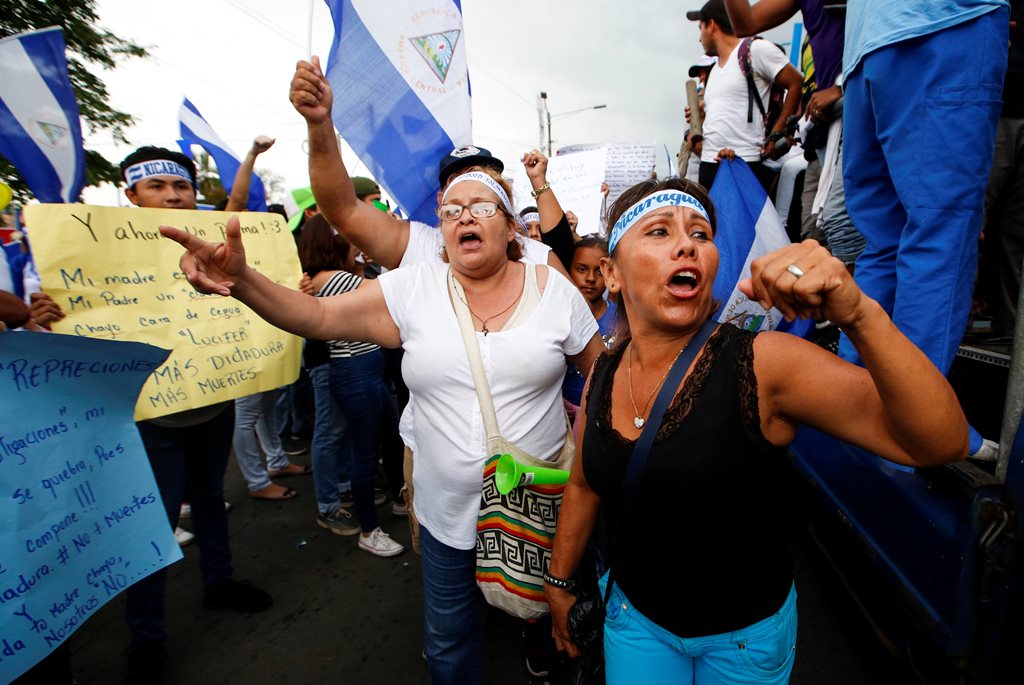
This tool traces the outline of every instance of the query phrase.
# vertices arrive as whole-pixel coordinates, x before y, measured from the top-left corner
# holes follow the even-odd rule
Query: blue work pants
[[[843,165],[847,210],[868,243],[856,263],[855,278],[864,292],[883,306],[898,327],[944,373],[948,371],[963,336],[970,311],[984,199],[993,157],[994,141],[1007,62],[1008,8],[1003,8],[932,34],[885,46],[866,55],[845,82]],[[859,363],[859,355],[844,335],[840,343],[840,355]]]

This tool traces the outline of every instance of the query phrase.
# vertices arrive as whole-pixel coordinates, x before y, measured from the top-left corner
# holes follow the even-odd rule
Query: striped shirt
[[[345,271],[336,271],[316,294],[317,297],[328,297],[355,290],[363,280],[361,277]],[[379,349],[378,345],[372,343],[337,340],[329,340],[327,344],[331,358],[350,358],[366,354]]]

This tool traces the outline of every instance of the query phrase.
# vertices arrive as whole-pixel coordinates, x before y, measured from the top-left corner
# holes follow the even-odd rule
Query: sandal
[[[291,488],[283,488],[283,490],[277,490],[282,487],[272,484],[263,488],[250,492],[250,497],[263,500],[276,501],[292,499],[298,495],[298,492]]]
[[[272,470],[268,471],[268,475],[273,478],[308,475],[312,473],[312,467],[309,465],[302,465],[291,463],[288,466],[280,470]]]

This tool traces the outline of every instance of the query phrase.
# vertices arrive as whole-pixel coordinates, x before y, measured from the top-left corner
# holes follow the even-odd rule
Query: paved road
[[[410,551],[391,559],[379,559],[357,549],[355,539],[334,536],[314,524],[315,502],[310,477],[287,479],[301,494],[291,501],[271,503],[249,499],[235,463],[230,463],[227,480],[228,499],[235,505],[229,516],[238,578],[250,579],[273,594],[275,605],[263,614],[241,615],[203,610],[195,546],[185,549],[185,559],[169,569],[169,663],[165,683],[272,685],[335,683],[420,683],[428,679],[421,657],[421,597],[419,559]],[[800,625],[798,656],[792,682],[796,685],[893,685],[913,682],[883,651],[805,536],[796,536]],[[123,619],[123,600],[117,599],[106,606],[72,637],[73,669],[79,685],[108,685],[120,682],[128,636]],[[487,676],[490,683],[527,683],[516,621],[493,611],[487,626]],[[381,507],[382,527],[405,545],[409,539],[406,521],[392,516],[388,504]]]

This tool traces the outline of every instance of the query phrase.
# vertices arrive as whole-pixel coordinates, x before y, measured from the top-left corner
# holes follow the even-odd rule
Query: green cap
[[[362,198],[371,194],[380,192],[379,186],[376,182],[369,178],[360,176],[356,176],[351,178],[357,197]]]
[[[315,205],[316,201],[310,186],[309,187],[293,189],[286,197],[284,204],[285,210],[288,217],[288,222],[289,228],[293,231],[297,228],[301,221],[305,210]]]

